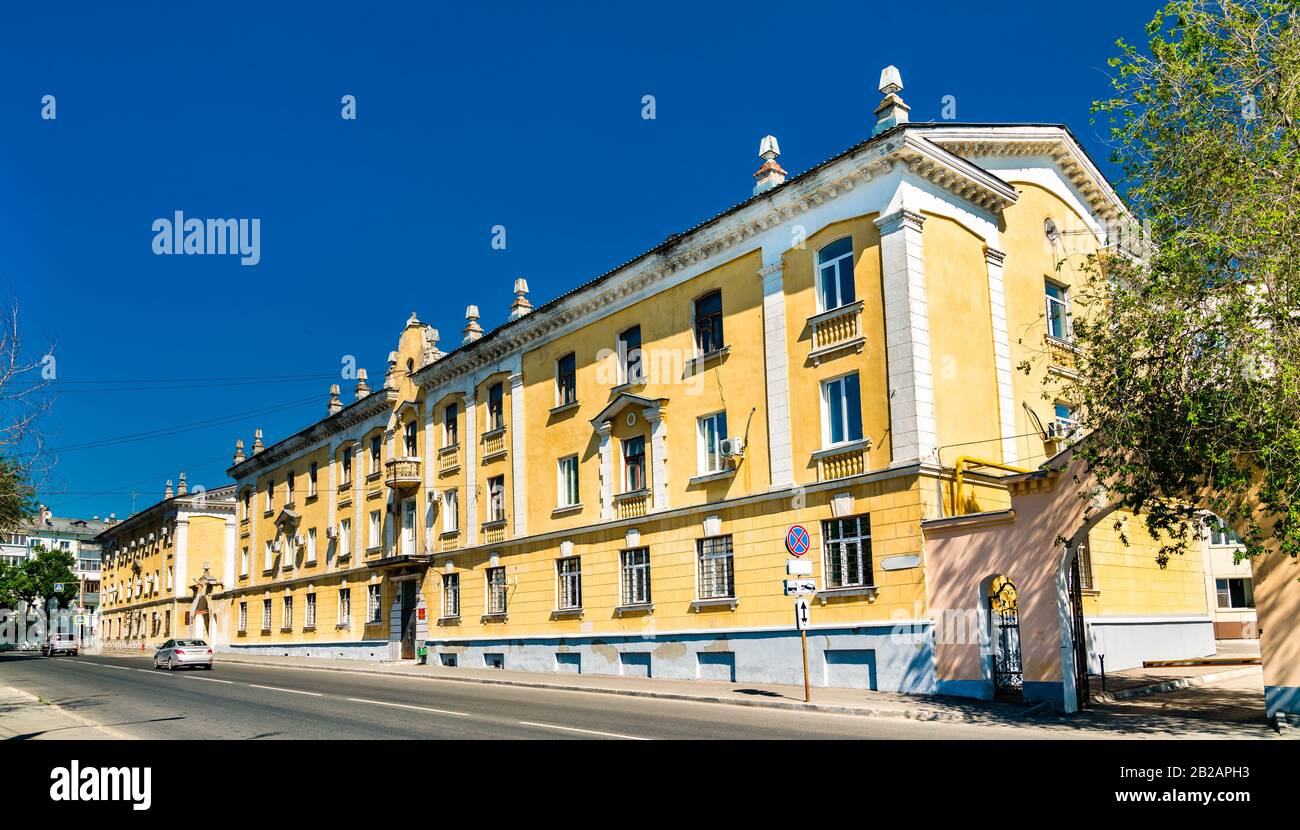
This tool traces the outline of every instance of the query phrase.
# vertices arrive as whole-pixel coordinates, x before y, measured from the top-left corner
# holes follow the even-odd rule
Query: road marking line
[[[253,684],[248,684],[250,687],[267,690],[271,690],[289,693],[321,697],[322,693],[291,689]]]
[[[519,724],[553,729],[583,733],[629,740],[651,740],[650,738],[611,733],[556,725],[533,722],[519,721]]]
[[[350,701],[385,706],[417,710],[463,717],[473,717],[467,713],[427,707],[380,701],[376,700],[355,698],[346,698]]]
[[[113,664],[101,664],[95,664],[105,667],[126,670],[133,670],[133,667],[115,665]]]
[[[191,674],[183,675],[189,679],[190,679],[227,684],[233,684],[234,681],[223,680],[219,679],[199,676]]]

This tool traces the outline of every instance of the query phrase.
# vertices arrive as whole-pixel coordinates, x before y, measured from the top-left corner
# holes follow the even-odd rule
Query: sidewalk
[[[34,695],[12,687],[0,687],[0,741],[11,740],[121,740],[129,737],[80,716],[72,714],[56,705],[42,701]]]
[[[920,720],[966,722],[1002,722],[1025,719],[1038,708],[1022,704],[900,694],[837,688],[812,688],[812,704],[805,703],[802,686],[645,678],[599,675],[562,674],[434,665],[417,666],[413,662],[375,663],[340,659],[234,655],[222,652],[217,655],[217,670],[223,663],[403,676],[434,681],[494,684],[565,691],[586,692],[724,704]],[[103,652],[129,654],[138,652]]]
[[[1107,674],[1105,678],[1105,692],[1102,691],[1102,678],[1094,675],[1089,678],[1093,700],[1110,701],[1128,699],[1232,679],[1259,676],[1262,695],[1262,669],[1258,666],[1235,664],[1223,665],[1165,666],[1137,668]]]

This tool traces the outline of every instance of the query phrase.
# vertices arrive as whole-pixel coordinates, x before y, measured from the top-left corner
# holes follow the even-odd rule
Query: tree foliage
[[[32,556],[16,565],[0,564],[0,607],[15,607],[19,602],[30,603],[39,597],[47,604],[51,598],[57,599],[60,607],[65,607],[76,597],[78,590],[78,580],[73,570],[75,558],[71,551],[49,550],[41,546],[33,547]],[[62,590],[56,590],[57,585],[62,585]]]
[[[1074,331],[1082,352],[1074,389],[1089,436],[1078,452],[1122,506],[1145,514],[1149,528],[1174,538],[1161,557],[1184,550],[1199,510],[1211,510],[1244,536],[1249,554],[1277,550],[1300,554],[1300,219],[1300,0],[1173,0],[1151,20],[1145,51],[1120,41],[1121,54],[1113,60],[1113,96],[1094,105],[1095,116],[1110,127],[1114,161],[1121,166],[1128,201],[1144,229],[1143,257],[1133,258],[1112,247],[1095,258],[1083,303],[1104,311],[1077,318]]]

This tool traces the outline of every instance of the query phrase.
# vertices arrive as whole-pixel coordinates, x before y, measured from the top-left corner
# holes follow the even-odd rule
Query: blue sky
[[[221,485],[236,436],[248,441],[257,426],[274,442],[320,417],[345,355],[354,355],[377,379],[410,311],[441,329],[445,343],[458,344],[466,304],[479,304],[485,329],[505,321],[514,277],[526,276],[537,305],[749,196],[761,136],[777,135],[787,171],[797,173],[870,135],[881,67],[898,65],[914,121],[938,119],[943,95],[955,95],[958,120],[1066,122],[1103,167],[1107,150],[1088,117],[1089,103],[1107,93],[1106,62],[1119,35],[1138,42],[1154,5],[1100,1],[1067,21],[1053,6],[1029,12],[1023,3],[866,4],[657,3],[627,9],[584,4],[346,4],[13,4],[5,6],[0,49],[0,296],[17,295],[29,353],[39,356],[54,343],[58,374],[54,407],[41,426],[56,461],[40,497],[60,515],[125,515],[160,498],[164,480],[186,469],[191,484]],[[235,256],[154,256],[152,222],[178,210],[190,217],[260,218],[261,263],[243,267]],[[357,120],[339,117],[344,94],[357,96]],[[41,119],[41,99],[55,95],[57,119]],[[656,97],[656,119],[641,118],[643,95]],[[491,247],[494,225],[506,226],[506,250]],[[108,441],[144,432],[148,440]]]

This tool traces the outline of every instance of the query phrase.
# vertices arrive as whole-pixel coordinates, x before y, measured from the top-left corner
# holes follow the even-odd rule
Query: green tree
[[[28,602],[39,596],[46,604],[51,598],[58,599],[59,607],[66,607],[76,595],[78,590],[78,581],[73,569],[76,560],[71,552],[60,550],[48,550],[41,546],[37,546],[32,550],[33,555],[22,563],[21,568],[25,578],[21,599]],[[55,590],[58,585],[62,585],[62,590]]]
[[[1096,310],[1074,320],[1082,355],[1073,394],[1082,406],[1082,424],[1091,434],[1078,451],[1119,503],[1144,515],[1150,530],[1168,532],[1174,540],[1161,551],[1162,559],[1185,549],[1198,509],[1213,511],[1242,535],[1251,554],[1280,550],[1294,557],[1300,550],[1300,218],[1300,0],[1173,0],[1150,21],[1146,51],[1120,41],[1121,55],[1112,60],[1114,95],[1093,105],[1096,118],[1110,127],[1114,161],[1122,167],[1127,198],[1144,230],[1143,257],[1132,257],[1113,246],[1094,259],[1082,306]]]

